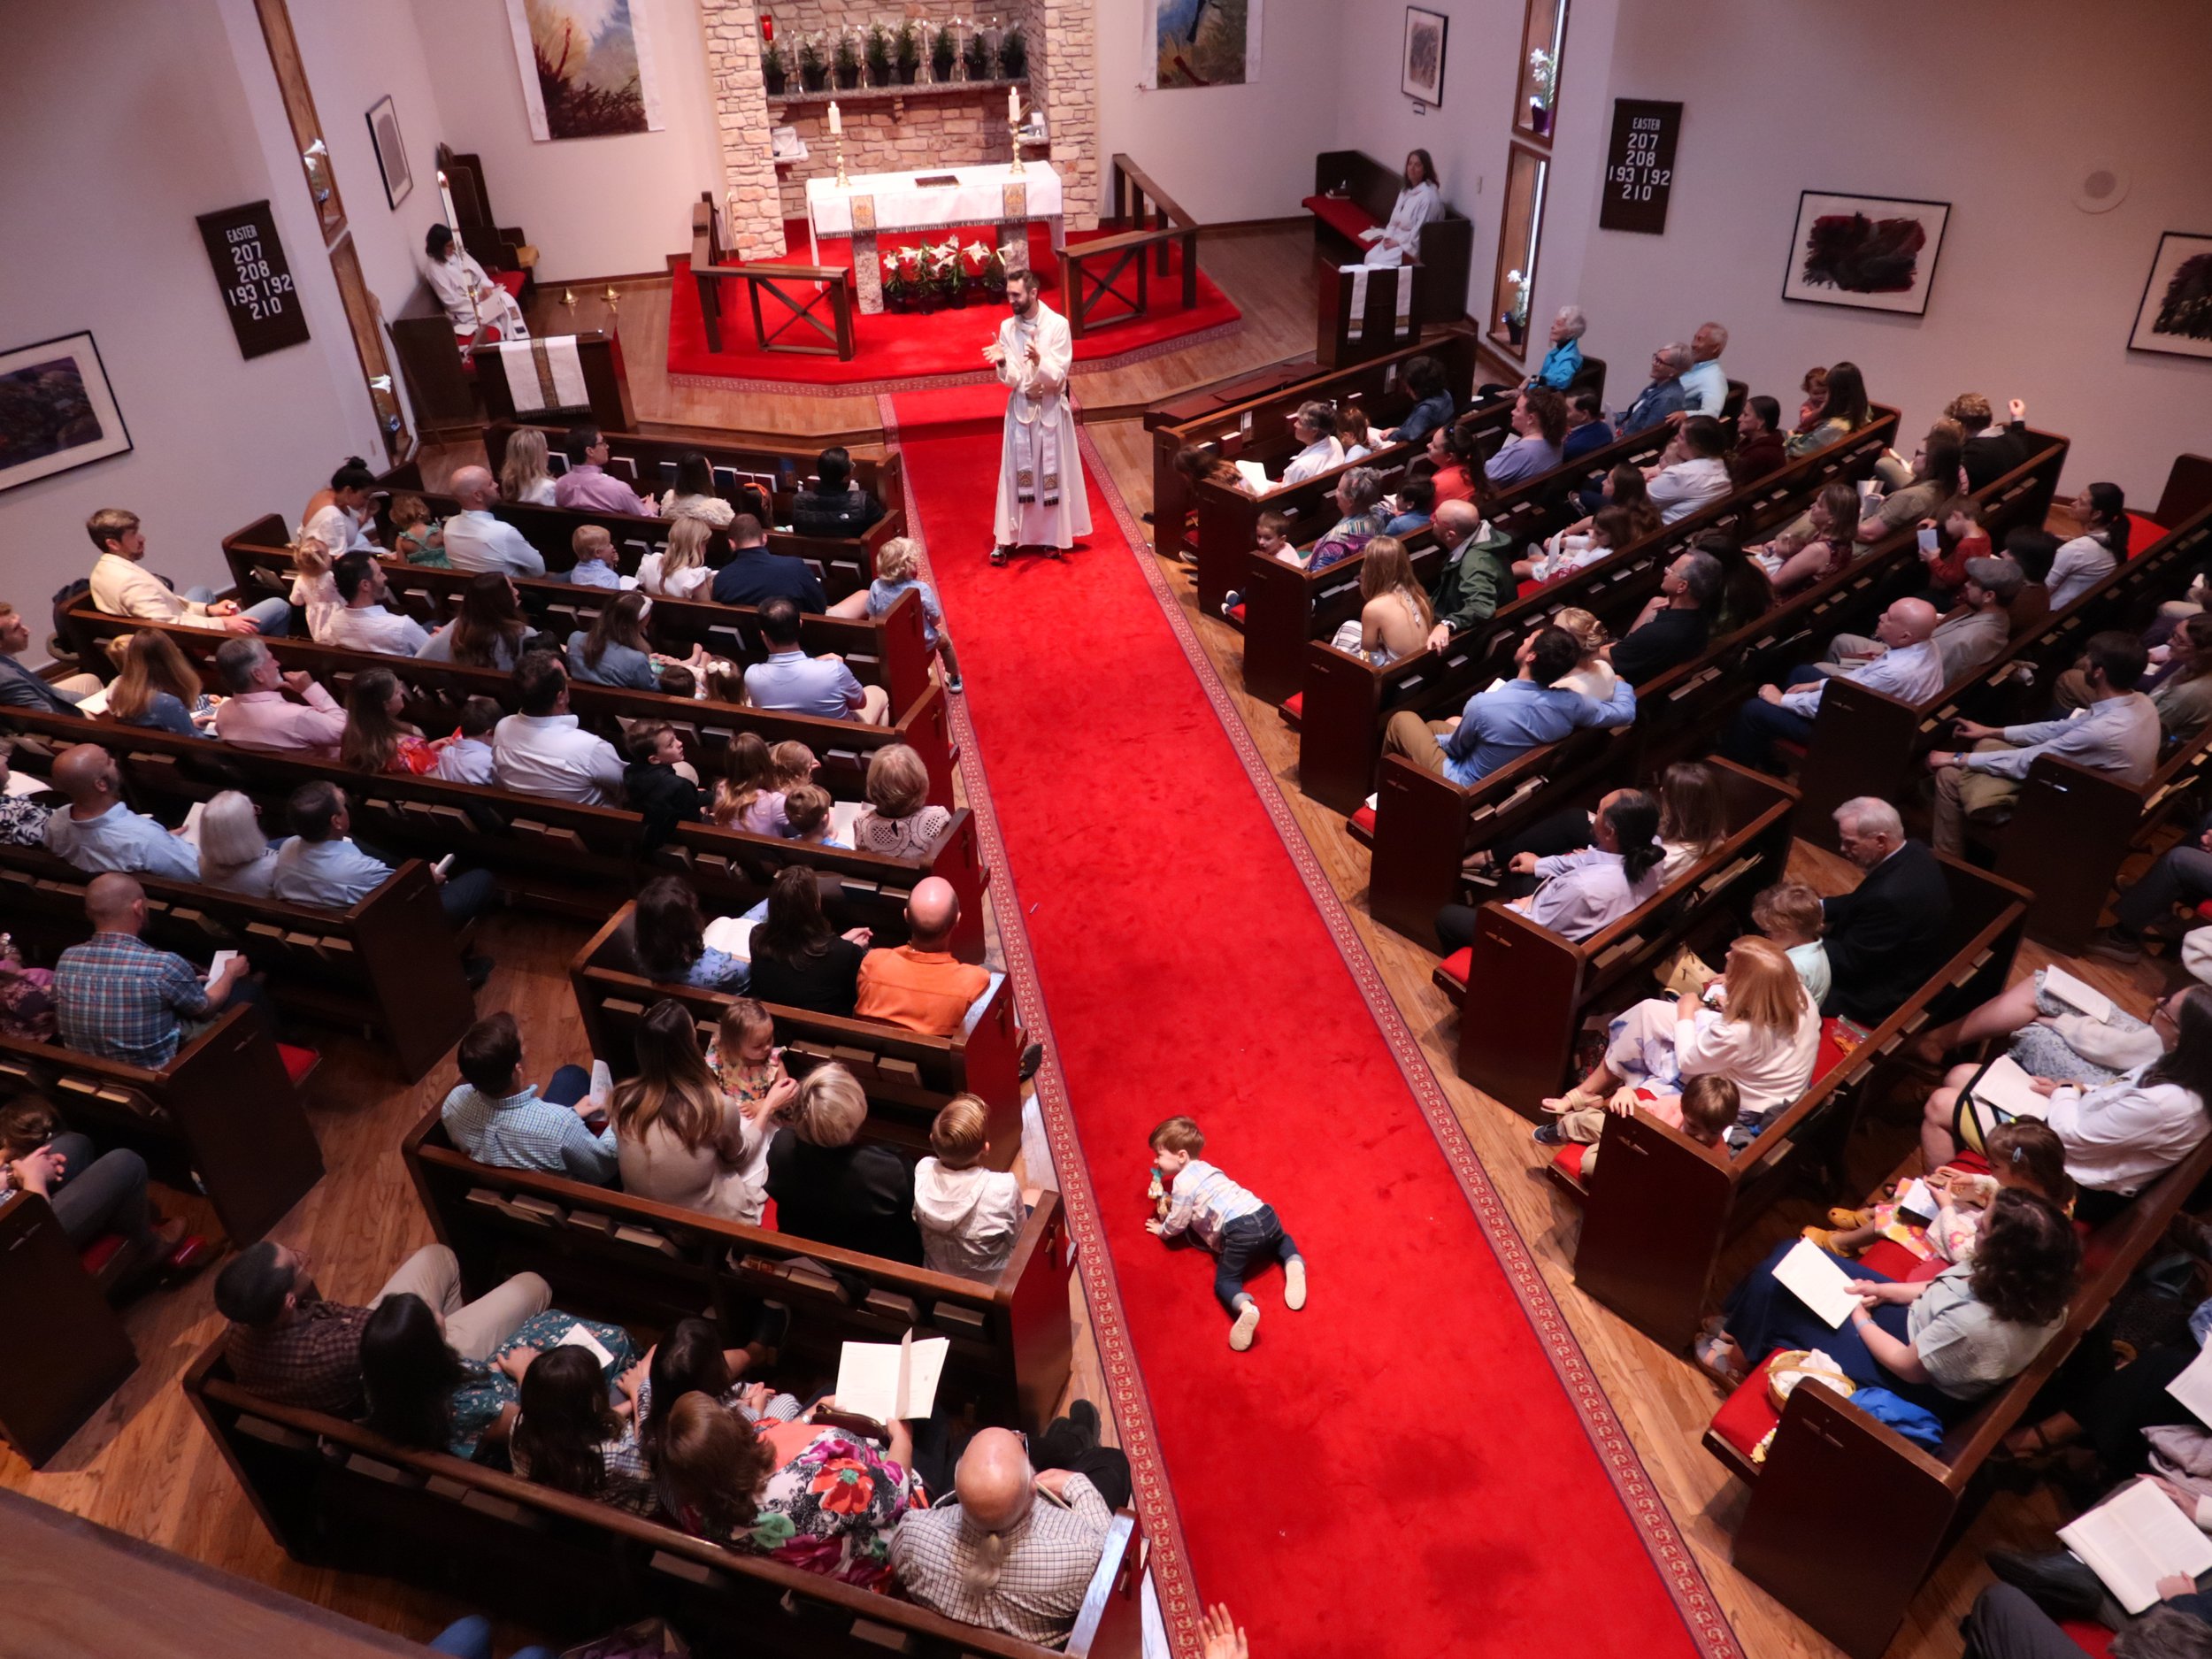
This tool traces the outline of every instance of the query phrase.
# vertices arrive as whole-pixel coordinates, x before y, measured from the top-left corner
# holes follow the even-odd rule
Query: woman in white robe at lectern
[[[464,346],[478,337],[480,329],[490,330],[478,342],[526,338],[529,332],[518,303],[463,248],[448,227],[434,223],[426,235],[423,273]]]
[[[1058,554],[1092,529],[1073,415],[1064,391],[1072,362],[1072,336],[1064,319],[1043,304],[1033,272],[1010,273],[1006,285],[1010,314],[983,353],[1010,392],[995,506],[993,564],[1002,565],[1018,546],[1042,547]]]
[[[1360,233],[1361,239],[1369,242],[1363,262],[1370,267],[1399,266],[1417,258],[1419,234],[1425,223],[1442,219],[1445,210],[1429,154],[1424,148],[1409,151],[1404,167],[1404,182],[1386,227]]]

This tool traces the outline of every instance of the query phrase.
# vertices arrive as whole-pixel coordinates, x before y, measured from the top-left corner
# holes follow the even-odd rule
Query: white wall
[[[270,510],[295,512],[349,450],[373,455],[374,427],[299,169],[285,138],[273,169],[263,124],[283,119],[265,47],[252,35],[258,61],[236,56],[224,0],[111,0],[101,6],[19,8],[0,60],[0,108],[7,111],[7,162],[0,176],[0,285],[1,349],[91,329],[135,449],[0,495],[0,593],[39,621],[52,591],[88,571],[95,556],[81,525],[94,509],[118,504],[142,515],[153,566],[184,585],[222,581],[221,537]],[[270,198],[313,338],[250,362],[241,359],[194,215]],[[99,94],[85,91],[96,65]]]
[[[1259,77],[1238,88],[1143,89],[1136,84],[1144,56],[1139,0],[1096,0],[1097,80],[1102,196],[1111,155],[1125,152],[1200,222],[1229,222],[1297,215],[1300,199],[1312,192],[1314,155],[1332,148],[1342,73],[1338,58],[1338,0],[1266,0]]]
[[[481,157],[493,205],[503,224],[520,227],[540,251],[539,280],[549,283],[661,271],[669,254],[689,250],[691,207],[703,189],[721,194],[716,120],[699,13],[695,0],[633,0],[634,11],[650,27],[664,127],[647,134],[537,142],[531,135],[504,0],[411,0],[444,129],[430,136]],[[351,7],[352,0],[318,0],[322,5]]]
[[[1730,371],[1791,407],[1804,368],[1845,357],[1860,364],[1873,397],[1902,407],[1910,436],[1962,389],[2027,399],[2032,419],[2072,437],[2066,487],[2110,478],[2149,507],[2176,452],[2212,452],[2212,362],[2129,352],[2125,345],[2161,231],[2212,231],[2204,157],[2212,152],[2212,36],[2199,6],[2130,5],[2090,28],[2070,0],[2016,0],[2001,12],[1886,0],[1854,6],[1750,6],[1739,0],[1677,0],[1623,8],[1602,110],[1617,96],[1678,99],[1686,104],[1668,229],[1663,238],[1597,230],[1594,197],[1576,217],[1551,214],[1544,257],[1580,245],[1578,292],[1546,288],[1545,304],[1578,298],[1592,319],[1586,347],[1633,374],[1651,348],[1715,317],[1731,326]],[[1810,188],[1948,201],[1953,206],[1924,319],[1783,301],[1779,294],[1801,190]],[[2073,206],[2074,182],[2094,164],[2111,160],[2132,175],[2128,199],[2101,216]],[[1564,99],[1579,114],[1600,91],[1569,45]]]

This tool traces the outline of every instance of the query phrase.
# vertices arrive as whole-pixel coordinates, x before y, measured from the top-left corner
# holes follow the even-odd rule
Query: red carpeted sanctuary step
[[[726,280],[723,353],[710,353],[687,257],[671,259],[672,287],[667,369],[672,377],[772,383],[800,390],[817,386],[843,393],[902,381],[982,379],[990,373],[979,356],[1004,314],[1002,301],[930,311],[854,316],[856,356],[847,363],[832,357],[762,352],[756,345],[746,283]],[[1181,308],[1180,249],[1172,244],[1170,275],[1150,274],[1153,311],[1146,318],[1091,333],[1074,345],[1078,364],[1098,366],[1191,344],[1196,337],[1228,332],[1240,322],[1240,311],[1201,269],[1197,307]],[[1031,265],[1044,280],[1047,303],[1065,312],[1058,288],[1057,263],[1043,226],[1031,227]],[[820,244],[821,264],[850,265],[850,242],[833,239]],[[794,219],[785,227],[791,259],[807,259],[805,222]],[[764,322],[772,331],[780,319],[764,294]],[[1069,232],[1071,245],[1112,233]],[[1125,273],[1116,288],[1133,293],[1133,275]],[[815,338],[803,323],[787,338]],[[922,239],[884,236],[880,245]],[[964,243],[977,234],[972,227],[959,233]]]
[[[955,712],[1024,1020],[1050,1045],[1040,1091],[1059,1165],[1120,1434],[1133,1459],[1164,1610],[1187,1655],[1202,1601],[1227,1601],[1271,1659],[1415,1659],[1543,1654],[1676,1659],[1740,1651],[1576,1342],[1229,703],[1086,442],[1094,535],[1067,557],[987,565],[1002,396],[977,388],[900,396],[885,413],[905,457],[911,506],[967,678]],[[1165,1248],[1144,1232],[1149,1130],[1189,1111],[1209,1133],[1208,1156],[1276,1206],[1311,1265],[1311,1302],[1290,1313],[1273,1267],[1252,1282],[1264,1311],[1254,1348],[1233,1353],[1205,1256]]]

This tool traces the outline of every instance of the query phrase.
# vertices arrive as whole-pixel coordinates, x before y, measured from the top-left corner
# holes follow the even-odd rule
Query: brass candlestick
[[[1025,171],[1022,152],[1021,124],[1018,121],[1010,120],[1009,125],[1012,145],[1012,155],[1010,173],[1021,176]]]
[[[613,285],[610,283],[603,297],[610,313],[618,313],[620,296]]]
[[[841,132],[835,139],[837,166],[836,183],[841,189],[849,188],[849,180],[848,176]]]

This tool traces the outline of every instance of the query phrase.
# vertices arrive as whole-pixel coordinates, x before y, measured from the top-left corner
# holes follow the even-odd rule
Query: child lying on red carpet
[[[1215,1166],[1197,1158],[1205,1147],[1205,1136],[1193,1118],[1176,1115],[1161,1123],[1149,1136],[1155,1167],[1150,1192],[1157,1212],[1145,1225],[1155,1235],[1168,1240],[1188,1234],[1217,1256],[1215,1294],[1233,1322],[1229,1346],[1240,1352],[1251,1347],[1260,1317],[1258,1302],[1243,1286],[1252,1263],[1271,1254],[1286,1269],[1285,1302],[1291,1310],[1302,1310],[1306,1301],[1305,1263],[1271,1207]]]

